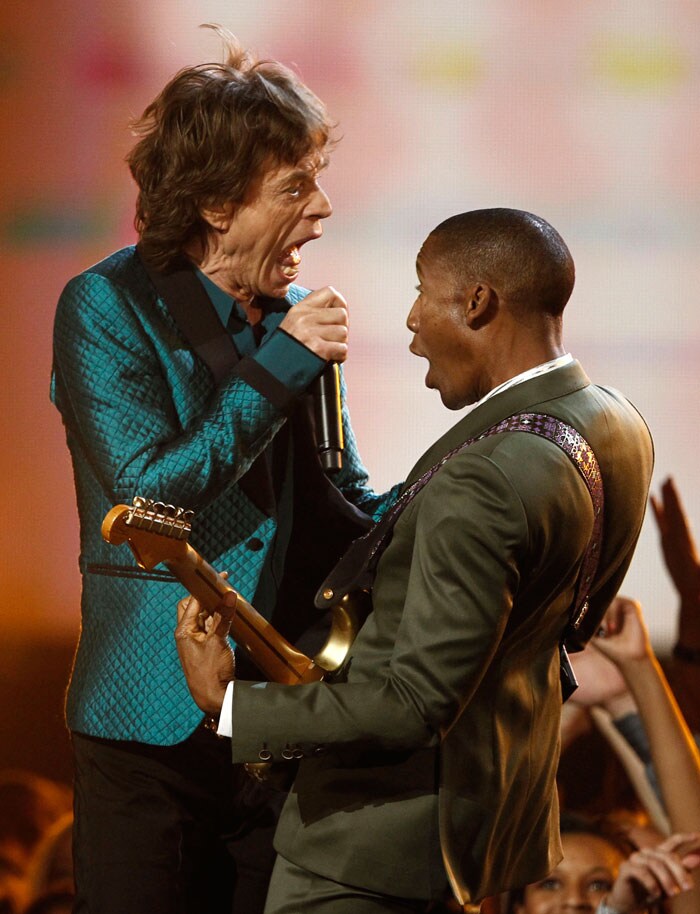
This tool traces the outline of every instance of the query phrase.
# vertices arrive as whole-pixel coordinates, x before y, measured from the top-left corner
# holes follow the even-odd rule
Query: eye
[[[554,877],[549,877],[536,884],[536,888],[543,891],[553,892],[561,890],[561,880]]]
[[[286,193],[293,198],[296,199],[300,197],[302,192],[302,186],[300,184],[287,188]]]
[[[603,878],[596,878],[591,881],[588,886],[588,891],[595,893],[607,893],[611,891],[613,886],[612,880],[610,880]]]

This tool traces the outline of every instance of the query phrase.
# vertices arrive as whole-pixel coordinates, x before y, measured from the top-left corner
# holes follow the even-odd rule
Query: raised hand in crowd
[[[660,496],[651,495],[650,501],[659,531],[662,551],[665,563],[680,598],[678,629],[678,640],[681,645],[700,654],[700,557],[687,516],[673,478],[669,477],[662,484]]]
[[[671,831],[686,833],[700,832],[700,755],[685,720],[662,669],[654,653],[639,602],[623,597],[616,597],[605,617],[601,636],[593,639],[586,651],[601,655],[613,664],[624,679],[646,732],[650,754]],[[700,890],[695,888],[674,901],[673,914],[691,914],[700,910]],[[574,663],[585,696],[587,674],[585,666]]]
[[[674,481],[670,476],[664,481],[659,497],[651,495],[651,504],[659,531],[662,551],[666,566],[679,597],[677,625],[677,638],[673,650],[673,661],[665,665],[671,685],[691,730],[700,733],[700,555],[693,535],[691,526]]]
[[[611,890],[605,900],[607,907],[618,914],[630,914],[647,910],[647,905],[663,898],[674,898],[694,888],[695,884],[691,871],[700,865],[700,834],[674,834],[656,847],[646,847],[633,852],[621,865]]]

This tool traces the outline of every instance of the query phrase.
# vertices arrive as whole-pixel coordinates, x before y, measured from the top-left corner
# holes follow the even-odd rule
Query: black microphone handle
[[[332,361],[326,367],[313,386],[317,450],[324,472],[330,476],[342,470],[344,444],[341,409],[339,365]]]

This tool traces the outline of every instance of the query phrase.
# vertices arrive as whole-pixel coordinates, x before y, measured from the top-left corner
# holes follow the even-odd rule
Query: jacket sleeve
[[[175,407],[172,386],[155,345],[138,316],[129,295],[100,274],[86,272],[71,281],[62,294],[57,310],[54,339],[54,397],[70,432],[77,437],[103,487],[114,501],[129,500],[138,492],[150,493],[162,500],[195,509],[204,506],[229,485],[239,480],[283,424],[291,401],[311,379],[296,379],[300,390],[285,387],[253,358],[243,358],[219,388],[212,393],[200,415],[193,415],[184,429]],[[191,353],[173,343],[173,370],[185,377],[194,370]]]
[[[377,668],[362,681],[319,683],[292,687],[270,684],[258,689],[253,683],[237,682],[234,691],[232,752],[234,761],[256,760],[263,745],[276,758],[290,744],[311,755],[315,745],[340,746],[366,743],[382,749],[408,749],[433,744],[454,722],[479,683],[501,639],[520,580],[519,567],[529,543],[528,523],[520,499],[501,470],[487,458],[472,455],[454,459],[434,478],[408,510],[395,529],[395,538],[400,538],[400,524],[415,522],[415,536],[407,579],[397,582],[392,566],[392,549],[402,547],[393,541],[379,564],[374,612],[358,636],[354,653],[377,658]],[[382,630],[384,605],[392,597],[381,590],[405,585],[401,614],[388,662],[384,663],[382,645],[393,632]]]

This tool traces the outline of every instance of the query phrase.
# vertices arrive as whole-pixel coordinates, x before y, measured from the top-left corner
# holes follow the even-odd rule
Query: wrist
[[[642,655],[620,659],[616,661],[619,671],[627,683],[629,678],[642,673],[655,665],[656,659],[652,650],[648,647]]]
[[[614,696],[603,702],[603,706],[608,712],[614,721],[622,718],[630,714],[635,714],[637,711],[637,706],[630,692],[628,690],[620,695]]]
[[[227,683],[220,684],[212,685],[205,691],[203,690],[199,694],[193,695],[196,703],[206,716],[214,722],[214,730],[218,724],[225,695]]]

